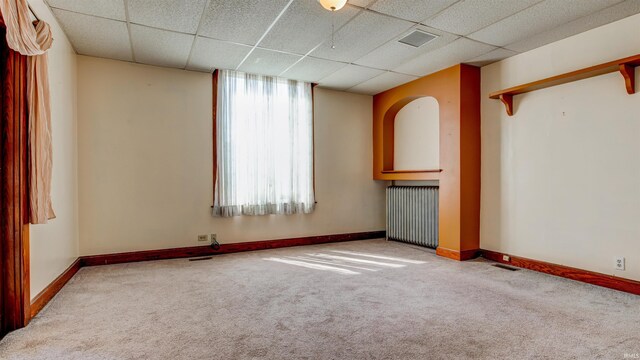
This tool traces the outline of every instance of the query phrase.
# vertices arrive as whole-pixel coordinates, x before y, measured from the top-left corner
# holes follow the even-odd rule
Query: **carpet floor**
[[[460,263],[435,256],[431,250],[383,240],[369,240],[221,255],[205,261],[171,260],[82,268],[28,327],[9,334],[0,343],[0,359],[469,359],[615,359],[636,358],[640,352],[640,297],[525,270],[511,271],[494,267],[491,262],[480,259]]]

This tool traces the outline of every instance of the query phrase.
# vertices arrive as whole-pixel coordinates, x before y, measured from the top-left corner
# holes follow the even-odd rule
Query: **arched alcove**
[[[373,107],[373,178],[377,180],[394,181],[428,181],[437,180],[439,188],[438,225],[438,242],[437,254],[459,260],[469,259],[475,256],[479,247],[480,181],[480,69],[469,65],[459,64],[378,94],[374,96]],[[423,169],[407,170],[398,169],[394,166],[395,130],[396,115],[408,104],[425,97],[434,97],[439,107],[439,129],[438,166]]]
[[[395,116],[394,125],[394,147],[393,170],[420,170],[439,169],[440,164],[439,157],[439,137],[440,133],[439,116],[439,103],[434,97],[429,96],[416,99],[410,102],[400,109]]]

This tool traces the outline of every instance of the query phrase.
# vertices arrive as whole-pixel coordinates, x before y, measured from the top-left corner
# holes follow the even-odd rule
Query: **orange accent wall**
[[[373,96],[373,178],[377,180],[439,180],[440,189],[439,208],[439,254],[458,254],[479,249],[480,191],[480,69],[469,65],[459,64]],[[432,96],[438,101],[440,108],[440,164],[441,172],[423,172],[389,173],[393,170],[394,128],[395,116],[402,107],[414,100],[426,96]]]

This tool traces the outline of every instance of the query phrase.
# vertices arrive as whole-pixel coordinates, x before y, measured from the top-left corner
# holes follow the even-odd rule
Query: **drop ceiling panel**
[[[513,51],[503,48],[498,48],[490,52],[477,57],[466,61],[468,64],[481,67],[504,59],[518,54],[518,52]]]
[[[621,1],[619,0],[547,0],[528,8],[514,15],[493,24],[479,31],[472,33],[469,37],[476,40],[499,46],[504,46],[529,37],[541,32],[561,25],[605,8]]]
[[[337,71],[319,81],[319,86],[342,90],[348,89],[384,73],[384,70],[375,69],[350,64]]]
[[[235,69],[250,51],[251,47],[243,45],[230,43],[202,37],[197,37],[187,69],[210,72],[213,68],[226,69]]]
[[[53,8],[62,9],[84,14],[98,16],[112,19],[125,21],[125,15],[124,0],[47,0],[47,3]]]
[[[73,46],[79,54],[128,61],[132,60],[131,48],[126,23],[118,21],[70,12],[53,8],[53,12]]]
[[[348,4],[350,4],[361,7],[366,7],[370,5],[372,3],[376,1],[374,0],[348,0]]]
[[[332,30],[332,22],[335,22],[335,28],[338,29],[359,12],[357,8],[347,6],[339,11],[335,12],[330,12],[326,10],[316,1],[294,1],[291,5],[263,40],[259,46],[268,48],[300,54],[306,54],[323,41],[329,38]]]
[[[173,0],[128,0],[130,22],[168,30],[186,33],[195,34],[206,2],[206,0],[174,1]]]
[[[369,7],[375,11],[394,16],[399,18],[416,22],[420,22],[435,15],[458,1],[459,0],[405,0],[401,1],[395,0],[379,0]]]
[[[305,57],[284,73],[280,75],[286,78],[300,80],[310,82],[315,82],[345,66],[347,64],[338,62],[310,57]]]
[[[131,24],[131,33],[136,61],[147,64],[170,67],[185,68],[190,50],[194,40],[194,36],[146,27]]]
[[[526,8],[542,1],[543,0],[464,0],[458,2],[431,18],[423,22],[430,26],[460,35],[467,35],[482,28],[516,13]]]
[[[457,36],[435,29],[423,26],[419,26],[402,34],[357,60],[354,62],[357,64],[380,69],[390,70],[398,66],[404,62],[416,56],[436,49],[446,45],[457,39]],[[415,30],[419,30],[439,36],[418,48],[398,42],[398,40],[409,33]]]
[[[363,11],[335,34],[335,49],[331,49],[331,41],[324,42],[319,48],[312,52],[313,56],[337,61],[352,62],[375,49],[381,45],[403,33],[413,26],[414,24],[410,22],[396,19],[382,15],[369,11]]]
[[[466,61],[477,57],[496,49],[495,47],[480,43],[464,38],[460,38],[450,44],[433,51],[418,56],[397,67],[394,71],[417,76],[423,76]]]
[[[211,0],[209,5],[205,11],[203,22],[200,34],[211,38],[245,44],[251,45],[255,45],[256,43],[288,3],[288,0],[236,0],[232,1],[224,0]]]
[[[272,51],[266,49],[256,48],[238,70],[245,72],[274,76],[279,75],[301,58],[301,56],[290,54]]]
[[[390,72],[386,72],[382,74],[349,89],[349,91],[365,94],[372,95],[376,94],[394,87],[416,79],[418,77]]]
[[[507,45],[506,48],[520,52],[524,52],[565,38],[624,18],[635,14],[640,13],[640,1],[636,0],[628,0],[607,8],[601,11],[578,19],[561,25],[553,29],[528,37],[525,39],[512,44]]]

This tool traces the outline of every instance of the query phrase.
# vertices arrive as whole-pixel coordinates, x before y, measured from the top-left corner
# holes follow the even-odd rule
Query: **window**
[[[213,216],[223,216],[310,213],[314,209],[313,174],[313,139],[312,94],[311,84],[297,81],[225,70],[217,72],[217,93],[215,129],[214,202]]]

